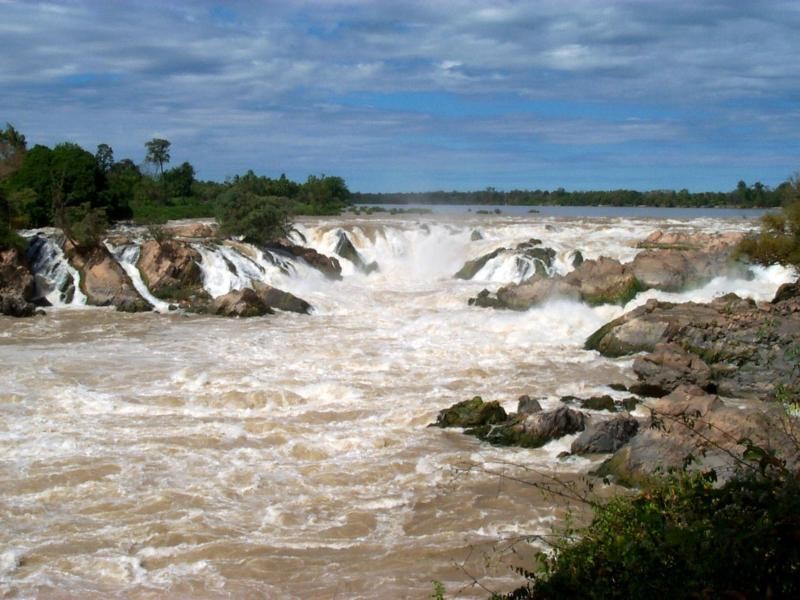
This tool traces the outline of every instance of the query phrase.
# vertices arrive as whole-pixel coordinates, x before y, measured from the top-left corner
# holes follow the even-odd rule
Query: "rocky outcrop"
[[[0,249],[0,314],[17,317],[24,317],[33,316],[37,311],[36,307],[32,302],[35,290],[35,282],[34,277],[28,267],[24,254],[14,247],[7,249]]]
[[[171,239],[160,241],[150,240],[143,243],[136,266],[140,272],[143,280],[153,295],[164,300],[177,303],[187,308],[209,301],[210,298],[203,287],[203,275],[200,266],[201,254],[187,242]]]
[[[211,303],[209,310],[212,314],[231,317],[243,317],[241,318],[260,316],[274,313],[271,309],[253,289],[248,288],[244,288],[239,290],[235,290],[214,299]]]
[[[440,427],[463,427],[466,434],[475,436],[494,445],[527,447],[532,448],[539,447],[552,440],[583,430],[588,418],[584,413],[563,407],[550,411],[537,410],[530,402],[530,398],[520,400],[520,406],[527,408],[530,412],[507,415],[497,401],[485,402],[478,396],[470,400],[460,402],[440,412],[434,425]]]
[[[150,311],[153,307],[138,294],[129,277],[105,246],[86,247],[78,247],[67,241],[64,247],[64,253],[71,264],[81,272],[81,281],[80,286],[87,299],[88,304],[98,306],[115,306],[119,311],[128,312]]]
[[[610,419],[591,422],[588,426],[571,444],[570,453],[575,454],[594,454],[615,452],[631,440],[639,430],[639,422],[634,418],[628,415],[621,415]]]
[[[516,262],[516,268],[522,280],[526,280],[535,275],[542,277],[548,276],[556,254],[553,249],[541,247],[541,240],[531,239],[511,249],[500,247],[475,259],[466,262],[454,276],[455,278],[468,280],[474,278],[477,273],[483,269],[489,261],[499,257],[513,257]]]
[[[304,300],[290,293],[260,282],[253,282],[253,289],[262,301],[271,309],[275,309],[287,312],[294,312],[303,314],[307,314],[311,312],[312,306]]]
[[[741,238],[741,234],[694,234],[654,232],[639,246],[644,249],[629,263],[623,264],[616,260],[604,257],[593,260],[576,261],[574,271],[545,281],[539,273],[530,280],[500,288],[494,295],[487,291],[470,300],[471,305],[519,310],[524,310],[555,297],[579,300],[591,305],[610,304],[625,304],[641,291],[652,289],[674,292],[703,284],[719,275],[746,276],[747,270],[745,265],[732,261],[731,257],[736,244]]]
[[[190,222],[188,223],[169,223],[161,227],[164,234],[175,237],[196,239],[197,238],[207,239],[216,237],[219,231],[219,227],[217,223],[213,222],[207,223]]]
[[[597,475],[612,476],[622,485],[635,486],[646,484],[654,474],[685,466],[691,470],[703,470],[714,469],[719,479],[725,480],[745,465],[742,459],[748,442],[768,452],[775,452],[777,460],[787,460],[790,465],[797,465],[796,451],[792,438],[797,433],[779,406],[766,404],[744,408],[726,406],[716,395],[710,395],[695,386],[680,386],[667,397],[647,403],[653,412],[649,426],[641,428],[628,444],[620,448],[599,468]]]
[[[288,256],[300,259],[313,268],[314,268],[330,279],[337,280],[341,280],[341,266],[338,260],[334,257],[329,257],[322,254],[311,248],[294,244],[287,241],[272,242],[266,246],[267,250]]]
[[[650,352],[634,360],[634,369],[640,382],[630,388],[632,392],[662,397],[683,384],[692,384],[728,397],[772,399],[779,390],[800,390],[800,344],[800,298],[792,293],[793,286],[781,287],[774,303],[759,305],[730,294],[706,304],[676,304],[651,301],[601,328],[587,339],[586,347],[608,356],[620,356],[641,352]]]
[[[344,231],[339,231],[337,244],[334,251],[338,255],[350,261],[361,272],[368,274],[378,270],[379,268],[377,262],[366,263],[349,238]]]

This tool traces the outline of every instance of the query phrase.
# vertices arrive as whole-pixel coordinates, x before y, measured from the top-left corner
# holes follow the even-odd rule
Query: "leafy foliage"
[[[170,150],[171,142],[165,139],[158,138],[154,138],[144,144],[147,151],[145,159],[145,163],[150,163],[158,166],[160,174],[164,175],[164,165],[170,162]]]
[[[782,264],[800,266],[800,175],[796,175],[778,188],[785,202],[780,213],[771,213],[763,216],[761,231],[758,236],[748,238],[742,241],[738,248],[738,254],[746,256],[758,263],[766,265],[778,263]]]
[[[617,497],[597,508],[592,523],[584,530],[573,532],[548,555],[540,555],[540,572],[521,571],[529,580],[527,585],[503,597],[508,599],[593,598],[643,598],[654,596],[670,598],[767,597],[798,597],[800,593],[800,484],[796,476],[773,462],[760,460],[758,448],[750,444],[744,458],[755,460],[759,468],[748,471],[720,486],[716,485],[714,473],[671,473],[652,487],[633,496]]]
[[[285,207],[285,200],[274,196],[261,196],[251,192],[232,188],[221,195],[219,199],[217,216],[222,234],[232,236],[242,236],[245,241],[258,245],[262,245],[274,240],[288,235],[292,227],[291,221]]]
[[[108,228],[108,223],[105,208],[92,208],[88,202],[77,206],[66,207],[65,218],[62,225],[65,235],[79,247],[88,248],[96,246],[101,242]]]

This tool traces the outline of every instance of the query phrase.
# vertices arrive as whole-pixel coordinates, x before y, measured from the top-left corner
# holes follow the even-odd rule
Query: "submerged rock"
[[[473,260],[466,261],[462,267],[454,276],[455,278],[469,280],[474,278],[486,265],[490,261],[499,257],[514,257],[516,264],[516,269],[523,281],[535,276],[548,277],[556,255],[554,249],[541,247],[541,240],[533,238],[510,249],[503,247],[498,248]]]
[[[211,303],[209,311],[213,314],[231,317],[243,317],[241,318],[260,316],[271,314],[274,312],[254,290],[249,288],[244,288],[239,290],[234,290],[222,296],[215,298]]]
[[[277,309],[283,311],[307,314],[311,312],[312,306],[304,300],[290,293],[260,282],[253,282],[253,289],[256,293],[267,306],[273,309]]]
[[[460,427],[464,428],[480,426],[503,422],[507,419],[507,414],[498,401],[484,402],[481,397],[476,396],[469,400],[459,402],[440,412],[435,423],[436,427]]]

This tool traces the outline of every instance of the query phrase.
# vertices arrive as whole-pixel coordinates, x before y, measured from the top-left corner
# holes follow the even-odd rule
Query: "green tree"
[[[223,235],[234,236],[242,236],[245,241],[258,245],[262,245],[288,235],[292,229],[292,223],[286,208],[285,199],[267,196],[260,196],[248,191],[239,190],[234,187],[221,194],[218,199],[217,219],[220,224],[220,230]]]
[[[164,172],[164,165],[169,163],[170,159],[170,150],[171,142],[165,139],[158,138],[154,138],[144,144],[147,150],[145,161],[154,165],[158,165],[160,174],[163,176]]]
[[[26,137],[7,122],[5,130],[0,130],[0,181],[8,178],[21,167],[27,148]]]
[[[97,146],[97,150],[95,154],[95,158],[99,169],[104,173],[109,173],[114,164],[114,158],[113,149],[108,144],[102,143]]]
[[[184,162],[179,166],[164,172],[162,176],[162,182],[168,197],[189,197],[192,193],[192,186],[195,180],[194,178],[195,172],[193,167],[189,162]]]

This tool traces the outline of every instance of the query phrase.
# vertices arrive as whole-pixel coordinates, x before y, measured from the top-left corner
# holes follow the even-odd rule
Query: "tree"
[[[95,154],[95,158],[99,169],[104,173],[108,173],[114,165],[114,159],[113,150],[109,145],[102,143],[97,146],[97,150]]]
[[[160,173],[163,177],[164,171],[164,164],[168,164],[170,160],[170,153],[169,153],[171,144],[168,140],[159,138],[153,138],[153,139],[145,143],[147,151],[145,162],[158,165]]]
[[[193,167],[189,162],[184,162],[179,166],[164,172],[162,176],[162,181],[168,197],[187,197],[191,196],[195,172]]]
[[[0,180],[6,179],[19,169],[24,159],[27,149],[26,137],[7,122],[5,130],[0,130]]]
[[[285,199],[269,196],[260,196],[248,191],[242,191],[234,187],[221,194],[218,200],[218,209],[217,218],[220,224],[221,233],[230,236],[242,236],[245,241],[258,245],[262,245],[288,235],[293,227],[288,214],[284,207]]]

